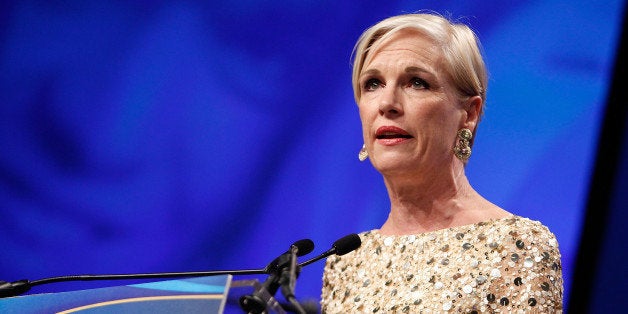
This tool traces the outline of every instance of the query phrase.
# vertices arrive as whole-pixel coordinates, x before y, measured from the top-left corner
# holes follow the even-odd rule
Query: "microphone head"
[[[346,236],[336,241],[332,246],[335,251],[334,253],[340,256],[344,255],[350,252],[355,250],[361,246],[361,241],[360,236],[354,233]]]
[[[297,241],[292,244],[291,247],[295,247],[298,249],[297,254],[297,256],[302,256],[308,254],[312,252],[314,248],[314,244],[312,240],[308,239],[303,239],[298,241]]]

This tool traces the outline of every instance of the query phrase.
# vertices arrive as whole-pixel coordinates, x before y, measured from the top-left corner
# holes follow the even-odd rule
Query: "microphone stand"
[[[268,308],[275,309],[279,313],[284,313],[280,304],[275,300],[274,296],[280,285],[281,276],[285,271],[286,266],[291,262],[291,257],[293,250],[291,245],[291,249],[285,254],[277,258],[266,267],[266,273],[270,275],[261,285],[257,286],[252,294],[244,295],[239,299],[240,306],[246,313],[255,314],[267,313]]]
[[[251,294],[242,296],[239,302],[241,307],[246,313],[257,314],[268,313],[268,309],[273,309],[279,313],[283,313],[284,307],[275,300],[274,296],[279,287],[281,287],[282,293],[287,301],[292,305],[292,311],[301,314],[307,313],[296,299],[294,292],[294,288],[296,284],[296,279],[301,268],[297,264],[297,255],[299,251],[299,247],[292,245],[288,253],[269,265],[269,278]]]
[[[300,267],[297,266],[297,256],[298,248],[294,246],[291,247],[290,265],[287,271],[285,269],[283,272],[280,280],[282,293],[286,299],[292,304],[296,312],[300,314],[306,314],[306,312],[296,298],[294,292],[296,284],[296,280],[300,271]]]

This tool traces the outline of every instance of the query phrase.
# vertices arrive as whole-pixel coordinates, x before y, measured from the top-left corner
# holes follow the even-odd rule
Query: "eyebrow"
[[[415,66],[411,66],[406,68],[405,68],[404,72],[407,73],[415,73],[419,72],[424,73],[431,73],[431,72],[423,68]],[[377,69],[369,69],[360,74],[360,78],[361,78],[365,76],[375,75],[379,75],[381,72]]]
[[[406,73],[414,73],[419,72],[430,73],[429,71],[420,67],[412,66],[411,67],[407,67],[405,70]]]
[[[359,78],[361,78],[365,76],[378,75],[381,73],[379,70],[375,69],[370,69],[365,71],[360,74]]]

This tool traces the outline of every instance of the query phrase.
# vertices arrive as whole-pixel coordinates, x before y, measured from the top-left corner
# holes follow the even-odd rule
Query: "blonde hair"
[[[374,51],[400,30],[412,29],[434,41],[441,50],[444,58],[443,69],[452,81],[458,92],[464,98],[479,95],[485,104],[488,77],[487,72],[480,50],[480,44],[476,35],[467,25],[453,22],[439,15],[432,13],[417,13],[415,14],[406,14],[390,17],[379,22],[366,30],[359,38],[354,48],[353,55],[353,65],[352,82],[355,100],[359,103],[360,95],[359,77],[364,65],[372,56],[369,52]]]

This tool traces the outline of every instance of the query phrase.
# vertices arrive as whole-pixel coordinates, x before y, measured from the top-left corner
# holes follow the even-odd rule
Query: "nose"
[[[382,93],[379,105],[379,110],[381,115],[392,117],[393,116],[397,116],[403,114],[403,106],[400,101],[401,100],[398,94],[398,90],[395,88],[385,88],[384,92]]]

